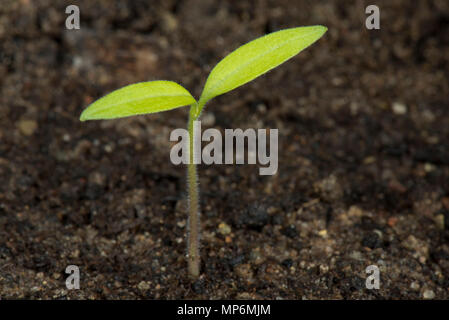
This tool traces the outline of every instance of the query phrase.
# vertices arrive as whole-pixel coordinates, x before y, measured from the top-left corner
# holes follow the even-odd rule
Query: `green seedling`
[[[200,219],[199,194],[197,168],[193,160],[194,141],[195,141],[193,126],[195,120],[199,118],[206,103],[213,98],[245,84],[274,68],[291,58],[318,40],[328,29],[323,26],[308,26],[286,29],[271,33],[247,43],[229,54],[215,66],[209,75],[201,95],[198,101],[184,88],[175,82],[167,81],[154,81],[132,84],[117,90],[101,98],[90,105],[81,113],[80,121],[119,118],[165,111],[184,106],[190,105],[188,125],[189,138],[189,162],[187,170],[188,186],[188,207],[189,215],[187,244],[188,275],[194,279],[200,275]]]

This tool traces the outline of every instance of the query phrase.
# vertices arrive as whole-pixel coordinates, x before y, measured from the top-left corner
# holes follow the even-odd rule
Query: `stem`
[[[189,160],[187,173],[188,183],[188,210],[189,214],[188,225],[187,258],[188,262],[188,270],[189,276],[193,279],[199,278],[200,270],[200,223],[199,196],[198,181],[197,168],[194,162],[194,143],[195,139],[193,127],[194,121],[199,117],[196,113],[197,104],[193,104],[190,109],[189,122],[188,121],[189,143]]]

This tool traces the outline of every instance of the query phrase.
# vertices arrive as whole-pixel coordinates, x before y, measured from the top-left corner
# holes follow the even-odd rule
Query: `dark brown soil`
[[[293,1],[283,0],[243,1],[169,0],[157,1],[98,1],[3,0],[0,11],[0,298],[89,299],[259,298],[264,299],[362,299],[449,298],[449,290],[449,3],[443,0],[415,1],[402,0],[376,1],[381,10],[381,31],[368,31],[365,27],[365,1]],[[198,95],[210,69],[227,53],[251,39],[282,28],[318,24],[328,25],[329,32],[315,45],[262,78],[210,102],[203,116],[203,127],[228,128],[279,128],[279,172],[273,177],[260,177],[257,165],[200,166],[204,233],[202,241],[203,262],[201,279],[193,284],[186,278],[185,243],[185,167],[171,165],[169,132],[186,125],[188,108],[158,114],[118,120],[81,123],[78,116],[89,103],[112,90],[133,82],[160,79],[174,80]],[[65,7],[71,3],[81,6],[81,31],[65,30]],[[70,291],[65,288],[65,267],[72,264],[81,267],[81,289]],[[365,289],[366,267],[374,264],[381,268],[380,290]]]

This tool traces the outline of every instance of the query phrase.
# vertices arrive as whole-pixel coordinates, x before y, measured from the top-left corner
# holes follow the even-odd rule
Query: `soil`
[[[141,1],[98,1],[3,0],[0,11],[0,298],[40,299],[449,299],[449,69],[449,2],[442,0],[416,1],[399,0],[377,1],[381,14],[381,30],[365,29],[365,1],[308,1],[304,0],[222,1],[189,0]],[[79,114],[89,103],[115,89],[133,82],[161,79],[177,81],[198,96],[210,69],[227,53],[258,36],[287,27],[323,24],[330,28],[325,36],[309,49],[254,82],[210,101],[203,115],[203,128],[279,128],[279,170],[275,176],[259,176],[258,165],[202,165],[199,172],[202,195],[202,276],[193,283],[186,276],[186,252],[185,167],[171,165],[169,132],[186,126],[188,111],[185,107],[170,112],[111,121],[79,122]],[[77,3],[81,12],[81,30],[65,29],[65,6]],[[77,265],[81,273],[80,290],[66,290],[66,266]],[[367,266],[376,265],[380,272],[380,290],[365,288]]]

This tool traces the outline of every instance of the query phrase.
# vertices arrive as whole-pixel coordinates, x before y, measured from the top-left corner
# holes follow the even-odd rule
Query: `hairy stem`
[[[187,247],[188,271],[189,275],[193,280],[199,277],[200,269],[200,222],[199,194],[197,168],[194,162],[194,143],[195,139],[194,132],[194,121],[199,117],[196,113],[197,104],[191,105],[188,126],[188,130],[190,138],[189,141],[189,160],[187,176],[188,180],[188,210],[189,214],[188,225],[188,242]]]

